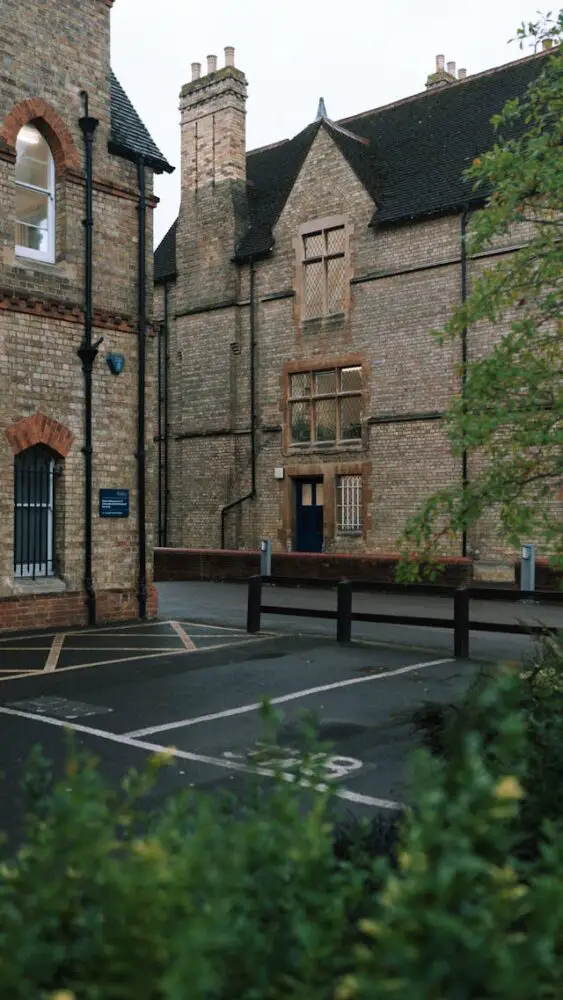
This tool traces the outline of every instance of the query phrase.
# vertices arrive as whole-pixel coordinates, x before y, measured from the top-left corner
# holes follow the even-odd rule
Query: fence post
[[[454,654],[455,658],[469,658],[469,591],[467,587],[458,587],[454,593]]]
[[[255,633],[260,631],[261,619],[261,607],[262,585],[261,577],[258,574],[249,578],[247,612],[247,633]]]
[[[337,641],[341,643],[347,643],[351,641],[352,611],[352,585],[350,581],[338,581],[337,588]]]

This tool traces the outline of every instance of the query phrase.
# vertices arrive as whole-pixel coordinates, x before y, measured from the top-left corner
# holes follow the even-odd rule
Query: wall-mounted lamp
[[[123,354],[115,353],[109,353],[106,357],[106,361],[112,374],[117,375],[121,374],[124,370],[125,366],[125,358]]]

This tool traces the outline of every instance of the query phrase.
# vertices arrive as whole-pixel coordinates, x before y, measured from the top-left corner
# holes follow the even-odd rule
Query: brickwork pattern
[[[30,417],[21,419],[11,426],[5,429],[5,434],[14,455],[37,444],[41,444],[48,447],[60,457],[64,458],[68,455],[74,439],[72,432],[57,421],[38,412]]]
[[[236,550],[157,548],[155,552],[155,578],[157,582],[199,580],[236,581],[247,582],[249,577],[260,573],[260,551],[244,549]],[[335,553],[324,554],[279,552],[272,555],[272,575],[294,579],[313,580],[317,579],[338,581],[346,578],[358,582],[371,582],[394,583],[397,557],[392,555],[386,558],[372,557],[363,554]],[[471,583],[471,560],[458,557],[446,557],[444,561],[444,571],[434,582],[446,585],[462,585]]]
[[[275,227],[273,255],[255,263],[255,353],[257,408],[257,494],[226,514],[226,544],[232,548],[251,549],[268,536],[278,553],[292,548],[294,537],[294,478],[321,473],[325,478],[325,550],[384,554],[394,551],[406,520],[434,489],[462,480],[462,458],[453,457],[440,415],[460,385],[461,343],[448,341],[440,348],[430,331],[441,328],[461,296],[461,218],[455,214],[388,228],[370,227],[374,203],[336,146],[328,129],[320,128]],[[171,500],[173,512],[170,545],[213,548],[219,544],[221,507],[250,491],[250,286],[248,265],[238,267],[231,261],[236,235],[244,220],[244,210],[233,194],[234,172],[221,172],[210,153],[207,114],[214,120],[216,148],[228,149],[228,137],[239,152],[244,135],[243,92],[239,90],[236,120],[224,113],[219,81],[212,79],[188,85],[184,92],[182,202],[178,224],[178,277],[174,289],[175,310],[171,314]],[[351,446],[292,448],[287,431],[287,370],[298,367],[331,368],[346,356],[361,358],[364,383],[362,440]],[[349,292],[342,314],[303,323],[300,301],[300,231],[310,223],[330,217],[344,220],[349,240]],[[364,488],[364,530],[360,538],[339,537],[334,528],[335,470],[353,462],[360,469]],[[468,534],[469,552],[478,548],[513,576],[514,551],[498,538],[493,517],[485,519]],[[484,323],[468,332],[469,360],[482,356],[503,333]],[[205,178],[195,170],[195,133],[207,146]],[[442,553],[453,557],[461,554],[462,538],[446,538]],[[468,263],[469,285],[490,261],[477,260]],[[498,246],[511,247],[510,233]],[[283,468],[283,480],[273,476],[276,468]]]
[[[6,632],[44,628],[78,627],[87,625],[87,613],[84,596],[81,592],[64,592],[66,593],[20,595],[12,597],[0,597],[0,632]],[[117,589],[97,592],[97,610],[99,623],[134,620],[138,615],[138,599],[135,591],[121,591]],[[148,617],[156,617],[158,609],[158,597],[156,588],[153,584],[148,587],[147,603]]]
[[[137,361],[138,187],[136,166],[109,153],[110,108],[109,79],[109,0],[45,0],[5,0],[0,9],[4,71],[0,83],[0,626],[13,628],[42,624],[83,624],[84,516],[84,378],[77,352],[84,333],[84,244],[85,186],[83,137],[77,121],[85,113],[79,91],[89,92],[89,114],[100,120],[94,139],[93,340],[104,339],[93,372],[93,544],[94,578],[100,618],[133,618],[137,613]],[[13,576],[13,463],[16,450],[42,442],[57,453],[55,550],[58,574],[66,585],[66,593],[26,595]],[[56,259],[53,265],[16,256],[14,242],[15,193],[13,148],[19,128],[33,120],[50,144],[56,166]],[[156,378],[155,339],[152,335],[152,213],[149,209],[147,221],[147,517],[148,523],[147,570],[152,580],[155,504],[153,487]],[[99,519],[98,490],[104,486],[130,490],[129,519]],[[110,351],[125,355],[125,371],[113,377],[104,359]],[[148,206],[154,207],[152,171],[147,171]],[[149,608],[157,610],[154,587],[149,593]]]

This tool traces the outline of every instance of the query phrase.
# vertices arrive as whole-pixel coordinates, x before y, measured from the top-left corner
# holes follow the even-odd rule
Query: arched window
[[[53,263],[55,259],[55,169],[53,157],[47,141],[33,125],[25,125],[19,132],[16,144],[16,253],[21,256]]]
[[[55,463],[50,451],[42,445],[36,445],[17,454],[14,463],[14,572],[16,577],[45,577],[54,575],[54,483]]]

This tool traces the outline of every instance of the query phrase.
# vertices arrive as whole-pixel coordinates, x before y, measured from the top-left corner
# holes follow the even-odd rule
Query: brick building
[[[0,628],[83,623],[156,612],[155,591],[151,583],[153,500],[152,444],[143,470],[143,442],[154,438],[155,342],[152,326],[152,245],[153,173],[171,170],[110,69],[110,11],[114,0],[3,0],[0,17],[0,379]],[[150,420],[139,440],[137,414],[145,396]],[[144,487],[151,499],[147,510],[148,534],[142,514]]]
[[[246,78],[234,64],[234,51],[227,48],[224,68],[209,56],[206,76],[197,62],[181,95],[182,191],[179,217],[155,253],[156,315],[161,324],[159,544],[189,547],[255,548],[262,537],[272,538],[275,551],[314,551],[383,554],[393,552],[406,518],[434,488],[475,472],[474,466],[452,456],[441,418],[451,394],[459,388],[458,363],[478,357],[501,331],[484,327],[468,331],[466,341],[439,347],[429,333],[442,325],[482,267],[514,249],[526,235],[520,232],[478,259],[467,259],[463,236],[479,203],[461,176],[465,167],[494,141],[490,117],[510,98],[522,94],[541,69],[542,53],[471,77],[440,57],[420,94],[337,123],[330,120],[321,99],[316,119],[294,138],[247,153],[245,146]],[[491,519],[451,543],[449,555],[481,555],[475,571],[493,578],[513,573],[511,554],[498,542]]]

